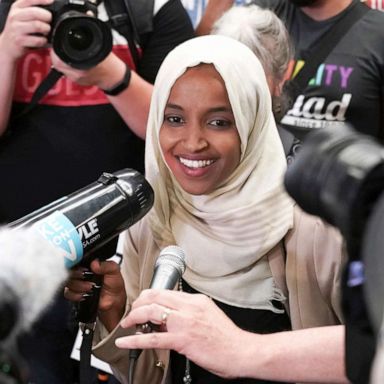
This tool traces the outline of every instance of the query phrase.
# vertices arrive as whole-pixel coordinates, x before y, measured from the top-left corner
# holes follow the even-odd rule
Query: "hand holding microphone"
[[[103,277],[103,283],[100,289],[100,299],[95,303],[97,304],[98,316],[100,320],[109,331],[115,328],[121,319],[124,313],[126,302],[126,297],[124,284],[119,265],[112,261],[107,261],[93,260],[90,265],[90,270],[95,274]],[[93,287],[94,283],[86,280],[89,270],[79,266],[71,271],[64,290],[64,294],[65,298],[71,301],[80,303],[86,299],[92,298],[93,292]]]
[[[185,255],[183,250],[177,246],[172,245],[163,249],[155,262],[154,273],[149,287],[156,290],[170,290],[174,288],[185,271]],[[142,349],[130,349],[129,354],[129,358],[130,362],[128,376],[128,383],[132,384],[133,382],[134,373],[136,362],[142,351]],[[136,326],[136,334],[146,334],[158,329],[156,322],[149,322],[137,323]],[[168,315],[168,308],[164,312],[160,323],[165,322]]]
[[[228,379],[241,377],[244,375],[243,364],[246,360],[241,352],[246,351],[251,339],[255,346],[265,344],[264,335],[251,334],[238,328],[211,299],[202,294],[194,294],[171,290],[157,290],[149,289],[142,292],[132,305],[132,309],[127,316],[121,323],[122,328],[130,328],[136,324],[149,322],[162,325],[158,332],[151,334],[137,334],[118,338],[115,343],[118,348],[133,350],[138,349],[157,349],[174,350],[185,356],[199,366],[217,375]]]
[[[64,252],[65,267],[72,268],[77,265],[90,269],[89,265],[93,259],[96,251],[108,244],[123,231],[138,221],[149,211],[153,204],[154,197],[152,188],[143,176],[138,172],[132,169],[126,169],[113,173],[103,173],[97,181],[34,212],[8,225],[17,228],[31,227],[35,230],[46,240]],[[93,289],[93,296],[81,301],[77,316],[80,323],[85,324],[92,324],[95,320],[102,279],[96,275],[97,279],[89,283],[100,288]],[[107,251],[106,258],[109,258],[114,250],[110,249],[110,255]]]
[[[170,290],[174,289],[185,271],[185,255],[183,250],[177,246],[172,245],[163,249],[156,261],[154,269],[154,274],[151,281],[150,286],[151,289]],[[150,333],[152,330],[157,329],[156,323],[148,322],[136,325],[136,334]],[[130,350],[130,357],[137,359],[141,352],[141,350]],[[165,311],[163,317],[162,322],[166,321],[167,312]]]

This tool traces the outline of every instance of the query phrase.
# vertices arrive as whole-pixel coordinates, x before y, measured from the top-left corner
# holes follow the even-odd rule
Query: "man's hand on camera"
[[[16,0],[10,8],[4,29],[0,36],[0,49],[2,53],[7,55],[10,60],[16,60],[22,56],[28,48],[37,48],[42,47],[47,44],[47,36],[51,29],[50,24],[52,17],[51,12],[39,6],[51,4],[55,0]]]
[[[112,87],[123,78],[126,68],[124,62],[117,57],[114,53],[110,53],[103,61],[94,67],[86,70],[77,69],[64,62],[57,56],[52,49],[51,54],[52,66],[72,81],[80,85],[89,86],[97,86],[101,89],[108,89]]]

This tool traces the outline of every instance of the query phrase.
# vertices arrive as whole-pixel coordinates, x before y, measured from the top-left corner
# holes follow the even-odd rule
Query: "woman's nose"
[[[208,147],[208,141],[206,137],[205,133],[203,129],[199,127],[194,127],[190,126],[185,130],[185,134],[183,140],[184,147],[189,151],[192,152],[197,152],[202,150]]]

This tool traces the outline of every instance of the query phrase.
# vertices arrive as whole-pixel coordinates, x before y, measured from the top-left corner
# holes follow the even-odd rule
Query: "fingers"
[[[121,326],[125,328],[129,328],[137,324],[141,324],[145,323],[150,322],[154,324],[161,324],[168,321],[171,316],[174,315],[174,311],[168,307],[163,306],[155,303],[152,304],[141,306],[131,311],[129,315],[121,322]],[[163,318],[166,317],[166,319]]]
[[[113,275],[120,274],[120,268],[118,264],[116,262],[112,261],[101,261],[97,259],[92,261],[90,265],[90,269],[96,274],[100,275],[104,275],[108,274]]]
[[[46,5],[52,3],[54,0],[18,0],[12,4],[8,14],[4,28],[2,32],[0,45],[3,52],[7,52],[10,58],[16,59],[22,56],[27,48],[36,48],[44,46],[47,42],[46,36],[49,34],[51,28],[50,24],[52,19],[52,15],[50,11],[37,5]]]
[[[89,281],[85,281],[84,273],[87,271],[83,268],[77,268],[79,269],[72,270],[69,278],[64,289],[64,297],[68,300],[72,301],[79,302],[84,300],[87,293],[91,292],[94,285],[94,283]]]
[[[12,7],[16,7],[21,8],[36,6],[46,6],[51,4],[55,1],[53,0],[18,0],[13,3]]]
[[[159,349],[170,349],[177,350],[179,342],[180,336],[176,334],[168,333],[151,333],[149,334],[141,335],[137,336],[133,335],[120,338],[116,339],[115,343],[117,347],[125,349],[133,349],[137,348],[142,349],[152,349],[150,348]]]
[[[210,301],[205,295],[199,294],[191,294],[179,291],[165,290],[148,289],[143,291],[135,301],[132,306],[133,309],[145,305],[156,303],[163,306],[182,311],[189,311],[193,308],[199,308],[203,305],[205,305],[206,301]]]

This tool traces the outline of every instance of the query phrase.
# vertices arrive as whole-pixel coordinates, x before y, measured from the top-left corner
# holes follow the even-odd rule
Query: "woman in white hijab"
[[[163,247],[177,244],[186,253],[186,269],[179,288],[190,293],[200,292],[212,298],[237,325],[252,332],[269,333],[290,329],[289,314],[294,327],[333,324],[340,321],[337,301],[339,264],[341,260],[340,238],[333,230],[295,210],[293,202],[283,190],[282,179],[287,164],[272,114],[271,98],[263,69],[255,55],[243,44],[225,36],[204,36],[183,43],[167,56],[156,79],[147,128],[146,147],[146,177],[155,191],[155,205],[146,217],[127,231],[124,247],[124,260],[120,270],[126,287],[123,291],[119,270],[109,263],[93,263],[91,267],[95,273],[104,274],[104,285],[99,308],[99,325],[96,335],[99,342],[93,353],[109,362],[122,382],[127,382],[129,362],[126,351],[117,349],[114,343],[115,338],[134,332],[134,328],[126,330],[117,325],[142,290],[150,286],[156,259]],[[194,364],[177,352],[147,350],[139,357],[135,373],[135,383],[160,383],[170,377],[175,384],[192,377],[194,383],[220,383],[222,379]],[[83,293],[89,289],[89,283],[71,278],[66,289],[66,298],[80,301]],[[325,252],[332,252],[325,267],[313,264],[314,254],[321,259]],[[301,282],[295,281],[297,268],[303,266]],[[285,277],[285,259],[293,270]],[[266,381],[250,379],[243,383],[261,383]],[[159,321],[168,317],[163,309]],[[303,230],[298,234],[294,222]],[[305,258],[311,261],[307,268]],[[319,271],[321,282],[316,281]],[[300,307],[307,304],[307,311]]]

